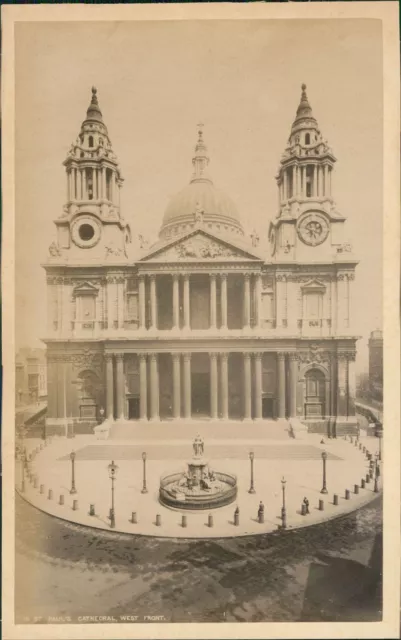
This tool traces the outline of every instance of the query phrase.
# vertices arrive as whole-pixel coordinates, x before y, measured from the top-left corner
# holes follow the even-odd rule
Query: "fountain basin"
[[[209,483],[209,489],[205,489],[197,485],[190,488],[182,483],[186,475],[182,473],[169,474],[161,477],[160,482],[159,499],[162,504],[170,508],[192,510],[210,510],[225,506],[233,502],[237,496],[237,480],[235,476],[229,474],[218,472],[214,472],[214,481]]]

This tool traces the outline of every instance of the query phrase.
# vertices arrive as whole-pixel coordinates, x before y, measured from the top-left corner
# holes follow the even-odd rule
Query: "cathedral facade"
[[[345,219],[336,209],[332,191],[332,179],[336,158],[319,130],[303,84],[301,98],[276,178],[279,198],[278,211],[269,228],[268,247],[263,248],[255,231],[247,238],[234,202],[215,187],[209,172],[209,157],[200,127],[193,159],[193,175],[188,185],[172,199],[165,211],[157,243],[133,242],[130,226],[120,211],[120,192],[124,181],[100,110],[95,89],[77,140],[72,145],[64,163],[67,181],[67,201],[61,216],[54,221],[58,238],[51,244],[46,262],[48,301],[47,359],[48,373],[47,432],[65,434],[91,432],[100,421],[109,424],[111,437],[118,427],[134,435],[136,423],[208,419],[222,424],[231,421],[264,421],[267,430],[272,421],[296,420],[312,431],[335,433],[351,432],[357,427],[354,407],[356,338],[352,326],[352,292],[356,262],[351,245],[345,241]]]

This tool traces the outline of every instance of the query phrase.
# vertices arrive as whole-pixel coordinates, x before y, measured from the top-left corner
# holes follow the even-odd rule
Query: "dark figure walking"
[[[310,514],[309,507],[309,501],[306,496],[305,498],[304,496],[303,503],[305,506],[305,514]]]

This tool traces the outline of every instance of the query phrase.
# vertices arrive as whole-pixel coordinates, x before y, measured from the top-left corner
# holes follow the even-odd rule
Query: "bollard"
[[[49,489],[48,494],[48,498],[49,500],[53,499],[53,493],[52,489]]]
[[[74,512],[76,510],[78,510],[78,500],[76,499],[74,500],[73,501],[73,508]]]
[[[61,494],[59,497],[59,505],[62,506],[64,505],[64,495]]]
[[[323,511],[324,509],[324,502],[321,498],[319,501],[319,505],[318,507],[319,511]]]
[[[234,513],[234,524],[235,526],[239,526],[239,508],[237,507]]]
[[[360,442],[359,444],[359,450],[363,449],[362,448],[362,444]]]
[[[95,516],[95,506],[94,504],[90,504],[89,513],[90,516]]]
[[[132,512],[131,521],[132,524],[137,524],[137,514],[136,512]]]
[[[359,486],[360,485],[356,484],[354,486],[354,492],[355,494],[359,494]]]
[[[45,488],[43,484],[41,484],[40,487],[40,494],[44,494],[44,492]]]
[[[333,499],[333,505],[338,506],[338,495],[336,494],[334,494]]]
[[[158,514],[156,516],[156,526],[161,526],[161,516],[162,515]]]
[[[361,488],[364,489],[365,487],[365,480],[363,477],[361,480]]]
[[[303,502],[301,505],[301,515],[304,516],[306,515],[306,506]]]
[[[348,500],[350,499],[350,490],[346,489],[345,492],[345,499]]]
[[[370,480],[370,475],[368,474],[366,474],[366,479],[365,477],[366,483],[367,484],[369,484]]]
[[[363,453],[366,453],[366,448],[364,445],[362,449]]]
[[[182,515],[182,519],[181,526],[184,528],[188,527],[187,526],[187,517],[186,515]]]
[[[36,488],[38,487],[38,479],[35,475],[34,480],[34,486],[33,484],[34,488]]]
[[[208,524],[209,528],[212,528],[214,523],[213,522],[213,515],[211,514],[209,514],[208,519]]]

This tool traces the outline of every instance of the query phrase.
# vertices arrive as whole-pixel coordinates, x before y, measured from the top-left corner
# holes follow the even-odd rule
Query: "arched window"
[[[89,146],[91,149],[94,145],[94,141],[93,136],[89,136]]]
[[[305,135],[305,144],[308,145],[310,144],[310,135],[311,134],[307,133]]]

